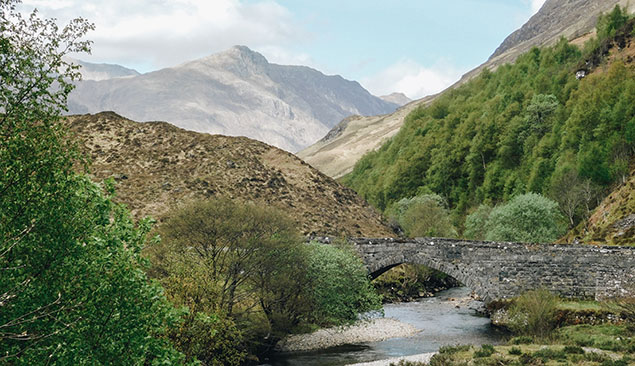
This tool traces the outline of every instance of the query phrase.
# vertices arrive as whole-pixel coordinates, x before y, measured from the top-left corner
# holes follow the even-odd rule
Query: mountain
[[[501,66],[494,71],[486,72],[438,97],[429,107],[415,110],[394,137],[375,152],[365,155],[341,181],[353,189],[378,208],[390,211],[402,199],[428,193],[440,194],[446,200],[456,226],[465,223],[466,229],[481,225],[492,206],[500,205],[526,193],[540,194],[554,201],[553,208],[558,207],[571,228],[576,226],[617,183],[625,183],[589,221],[588,230],[576,236],[582,240],[634,245],[633,184],[629,168],[635,158],[635,18],[616,9],[603,22],[602,33],[582,51],[564,38],[553,46],[536,48],[518,57],[515,63]],[[467,229],[463,234],[476,240],[483,235]],[[490,222],[498,214],[491,213]]]
[[[304,235],[331,235],[381,237],[395,235],[384,223],[380,214],[352,191],[336,182],[289,153],[261,142],[244,137],[232,137],[187,131],[164,122],[139,123],[129,120],[110,111],[93,115],[79,115],[66,117],[66,122],[91,160],[92,175],[99,181],[113,176],[117,183],[117,201],[126,204],[136,219],[148,215],[163,221],[170,209],[190,200],[219,196],[277,207],[296,219]]]
[[[388,115],[355,118],[354,122],[344,121],[333,129],[337,133],[329,132],[330,138],[321,140],[298,153],[299,157],[326,174],[335,178],[339,178],[352,171],[354,165],[366,153],[376,150],[385,142],[396,134],[403,124],[406,116],[419,107],[427,106],[438,96],[463,84],[477,76],[485,69],[493,70],[505,63],[512,63],[525,51],[535,46],[554,44],[562,36],[574,38],[592,31],[596,20],[600,13],[608,11],[617,4],[625,5],[631,3],[630,8],[635,10],[635,3],[627,0],[547,0],[541,9],[520,29],[509,36],[486,62],[463,76],[461,80],[440,94],[417,100]]]
[[[380,96],[381,99],[387,102],[395,104],[399,106],[403,106],[411,102],[412,100],[402,93],[395,92],[388,95],[382,96]]]
[[[141,74],[135,70],[127,68],[116,64],[96,63],[92,63],[70,58],[69,59],[70,61],[77,65],[81,66],[80,72],[81,72],[83,80],[100,81],[115,78],[137,76]]]
[[[297,151],[317,141],[342,119],[351,115],[373,115],[393,112],[397,106],[372,95],[357,82],[346,80],[339,76],[328,76],[308,67],[271,64],[262,55],[243,46],[236,46],[224,52],[177,66],[131,77],[102,80],[89,80],[79,83],[69,98],[69,114],[90,113],[111,110],[133,119],[143,121],[168,120],[178,126],[189,130],[235,136],[246,136],[271,144],[289,151]]]
[[[617,5],[628,7],[629,11],[635,11],[635,3],[629,0],[547,0],[541,9],[518,30],[509,35],[490,57],[487,62],[463,76],[460,82],[464,82],[479,74],[486,68],[492,70],[503,64],[514,62],[518,56],[525,53],[535,46],[542,46],[553,45],[562,37],[572,40],[578,39],[577,43],[581,44],[590,35],[594,33],[597,20],[600,14],[609,12]]]

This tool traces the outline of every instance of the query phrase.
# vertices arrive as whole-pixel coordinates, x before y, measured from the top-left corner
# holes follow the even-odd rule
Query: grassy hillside
[[[186,131],[164,122],[138,123],[109,112],[68,117],[67,122],[92,161],[91,170],[98,181],[113,176],[117,182],[117,200],[127,205],[136,219],[148,215],[163,221],[170,209],[193,200],[200,200],[209,197],[226,197],[234,200],[254,202],[259,205],[271,205],[284,211],[294,218],[304,235],[390,236],[392,232],[383,222],[380,214],[352,191],[319,172],[291,154],[266,144],[243,137],[231,137]]]
[[[384,210],[402,198],[433,192],[446,198],[457,222],[480,203],[497,204],[525,192],[537,192],[561,201],[564,192],[581,191],[588,193],[584,204],[594,206],[602,195],[629,176],[629,161],[635,154],[635,66],[633,62],[633,20],[619,30],[606,27],[606,17],[599,33],[604,38],[588,44],[584,51],[563,40],[553,47],[532,50],[518,59],[515,64],[502,66],[494,72],[485,71],[474,80],[443,95],[428,107],[419,108],[409,115],[399,133],[377,151],[367,154],[343,180],[378,208]],[[571,226],[576,224],[588,213],[581,209],[572,216]],[[589,75],[581,80],[576,80],[576,70],[586,68]]]

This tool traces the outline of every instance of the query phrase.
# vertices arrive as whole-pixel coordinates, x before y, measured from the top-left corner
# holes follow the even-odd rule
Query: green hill
[[[535,48],[522,56],[512,65],[503,65],[494,72],[485,71],[472,81],[446,93],[429,106],[417,109],[409,115],[399,133],[377,151],[367,154],[343,180],[378,208],[385,210],[402,198],[424,193],[438,193],[448,200],[456,224],[461,224],[463,216],[482,203],[496,204],[526,192],[541,193],[561,202],[564,192],[582,192],[580,208],[571,215],[570,227],[580,222],[614,185],[626,180],[629,174],[629,162],[635,154],[635,66],[633,62],[633,20],[617,30],[613,22],[623,26],[625,18],[615,20],[607,16],[600,19],[599,30],[600,40],[590,41],[583,50],[563,40],[551,48]],[[575,73],[583,68],[588,75],[578,81]]]

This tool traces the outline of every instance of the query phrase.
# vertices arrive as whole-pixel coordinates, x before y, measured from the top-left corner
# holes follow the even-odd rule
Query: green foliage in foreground
[[[343,180],[375,206],[384,210],[405,197],[414,197],[420,192],[433,192],[446,198],[456,222],[472,208],[484,203],[490,205],[506,201],[521,194],[532,192],[549,196],[564,184],[569,184],[565,190],[587,183],[605,189],[628,175],[628,163],[635,153],[635,70],[617,61],[606,70],[592,74],[579,82],[574,75],[578,64],[584,61],[581,51],[563,40],[554,47],[534,49],[518,58],[515,64],[502,66],[493,72],[485,71],[477,78],[444,94],[428,107],[421,107],[411,113],[397,135],[379,149],[364,156]],[[581,216],[577,206],[570,212],[575,225]],[[571,174],[575,179],[554,179]]]
[[[73,85],[69,83],[78,77],[76,69],[61,59],[66,53],[88,51],[88,42],[78,40],[93,26],[80,19],[73,20],[65,29],[59,30],[53,20],[42,20],[34,13],[26,20],[13,10],[17,1],[0,0],[0,163],[0,364],[19,365],[125,365],[178,364],[182,358],[161,336],[166,327],[177,320],[160,287],[149,281],[144,272],[146,262],[139,256],[150,226],[147,220],[136,226],[123,208],[112,203],[110,197],[84,175],[73,172],[73,164],[81,165],[77,150],[66,141],[66,133],[59,123],[59,114]]]
[[[315,324],[326,326],[347,323],[357,319],[358,313],[381,308],[381,302],[371,285],[360,259],[349,250],[329,245],[305,244],[297,232],[295,223],[276,209],[222,199],[193,202],[171,213],[169,219],[160,227],[161,241],[145,251],[154,263],[150,273],[164,285],[169,299],[176,305],[187,307],[183,324],[169,330],[169,337],[188,360],[198,359],[208,364],[239,365],[250,354],[258,354],[267,350],[285,335],[303,330]]]

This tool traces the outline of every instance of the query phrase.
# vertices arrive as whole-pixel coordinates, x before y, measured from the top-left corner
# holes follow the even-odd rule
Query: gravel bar
[[[292,352],[309,351],[328,348],[348,344],[357,344],[361,343],[382,341],[391,338],[409,337],[419,332],[414,326],[389,318],[379,318],[366,321],[362,321],[354,325],[321,329],[309,334],[294,335],[286,338],[277,344],[276,348],[280,351],[285,352]]]

